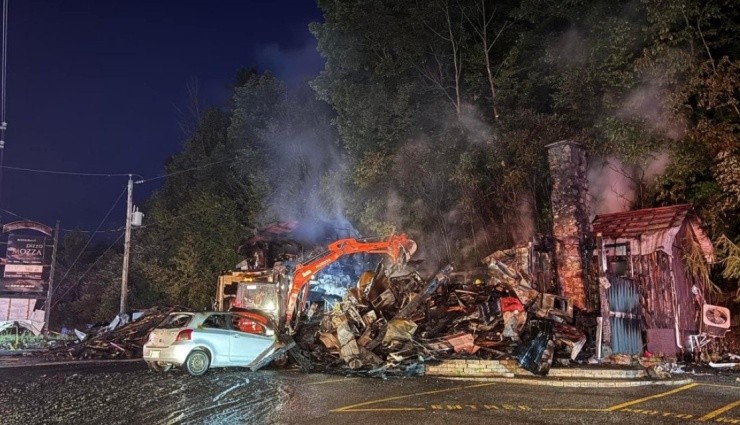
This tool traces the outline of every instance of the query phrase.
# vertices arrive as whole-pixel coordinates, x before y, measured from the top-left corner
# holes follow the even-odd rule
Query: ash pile
[[[85,332],[75,330],[77,341],[64,346],[52,349],[42,355],[48,360],[71,359],[79,360],[84,359],[122,359],[141,358],[144,344],[151,330],[159,324],[173,311],[180,311],[176,307],[168,308],[155,307],[133,314],[130,319],[127,314],[116,316],[108,325],[91,328]]]
[[[455,273],[449,265],[427,280],[423,279],[417,271],[407,266],[377,267],[374,273],[366,272],[360,278],[356,286],[348,290],[344,298],[322,314],[309,318],[297,336],[299,362],[305,369],[374,375],[413,375],[423,373],[425,364],[453,358],[516,359],[524,369],[537,374],[546,375],[555,358],[574,360],[589,356],[584,347],[587,341],[586,334],[573,325],[573,310],[568,300],[554,295],[539,292],[532,288],[527,278],[494,256],[486,259],[488,267],[482,274]],[[308,316],[317,309],[313,305]]]

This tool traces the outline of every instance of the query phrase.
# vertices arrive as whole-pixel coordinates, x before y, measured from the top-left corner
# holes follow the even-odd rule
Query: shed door
[[[632,355],[642,353],[643,344],[641,330],[640,306],[638,284],[630,279],[612,276],[607,276],[610,283],[607,296],[609,303],[611,331],[611,344],[613,352]]]

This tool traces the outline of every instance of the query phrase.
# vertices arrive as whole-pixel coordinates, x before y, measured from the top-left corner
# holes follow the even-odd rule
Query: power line
[[[107,254],[110,249],[118,243],[123,236],[122,233],[116,240],[112,242],[106,250],[98,257],[78,279],[75,283],[70,286],[62,295],[58,297],[56,301],[52,302],[50,309],[55,306],[58,302],[62,300],[66,294],[79,285],[88,272],[90,272],[95,265]],[[69,270],[67,271],[71,270],[71,266]]]
[[[209,211],[220,209],[224,207],[223,205],[219,205],[214,207],[209,208],[205,208],[200,210],[171,217],[165,220],[155,221],[151,223],[139,226],[137,226],[137,230],[153,226],[155,226],[174,221],[179,219]]]
[[[23,220],[30,221],[39,221],[16,213],[11,211],[0,207],[0,211]],[[60,228],[60,231],[69,232],[88,233],[92,233],[96,231],[92,230],[72,229],[64,228]],[[119,227],[103,230],[99,230],[95,233],[113,233],[123,231],[125,227]]]
[[[45,174],[68,175],[77,176],[100,177],[127,177],[131,175],[139,177],[143,177],[141,175],[133,173],[93,173],[83,172],[65,171],[55,170],[35,169],[20,167],[6,166],[2,165],[1,168],[18,171],[32,172],[36,173]]]
[[[231,159],[223,160],[210,163],[184,170],[177,171],[167,174],[151,178],[135,181],[136,184],[140,184],[164,178],[175,175],[197,170],[211,166],[227,162],[231,162],[237,160],[237,158],[233,158]]]
[[[7,47],[8,19],[8,0],[4,0],[3,9],[3,29],[2,52],[2,80],[1,84],[2,88],[2,102],[1,106],[2,112],[0,116],[0,120],[2,123],[2,130],[4,134],[6,123],[6,91]]]
[[[8,4],[8,0],[4,0],[3,5],[3,23],[1,71],[0,72],[0,144],[0,195],[2,192],[2,168],[4,161],[5,132],[7,128],[6,115],[6,87],[7,51]]]
[[[141,179],[134,182],[137,184],[141,184],[175,175],[198,170],[211,166],[236,160],[236,158],[231,159],[217,161],[188,169],[174,172],[146,179],[144,179],[142,175],[135,173],[98,173],[69,171],[57,170],[39,169],[23,167],[7,166],[0,164],[0,169],[6,169],[11,170],[37,173],[42,174],[68,175],[75,176],[100,177],[122,177],[135,176]]]
[[[68,268],[66,274],[58,281],[57,285],[61,284],[67,276],[93,239],[93,237],[102,226],[117,204],[120,200],[122,196],[126,191],[125,187],[119,195],[103,219],[98,226],[96,230],[90,237],[85,245],[72,263]]]

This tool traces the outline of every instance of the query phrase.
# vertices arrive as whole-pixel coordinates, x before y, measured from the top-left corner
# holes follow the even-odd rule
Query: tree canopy
[[[694,204],[712,237],[740,242],[740,145],[738,8],[729,0],[575,0],[557,1],[511,0],[438,0],[403,2],[392,0],[317,0],[325,19],[310,26],[327,65],[310,86],[293,92],[268,71],[242,70],[236,74],[228,103],[195,112],[182,151],[167,161],[165,182],[145,206],[148,224],[135,233],[134,304],[158,300],[200,308],[208,307],[215,291],[216,275],[238,263],[237,246],[252,230],[270,221],[320,218],[355,227],[366,237],[404,230],[417,240],[430,268],[446,261],[471,266],[493,250],[524,242],[537,233],[548,233],[551,225],[546,144],[569,139],[588,147],[594,213],[688,202]]]

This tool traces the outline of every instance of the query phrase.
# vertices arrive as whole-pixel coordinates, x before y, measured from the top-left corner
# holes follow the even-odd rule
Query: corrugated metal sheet
[[[608,292],[610,315],[611,337],[611,345],[613,352],[633,355],[642,353],[642,335],[640,303],[640,298],[637,283],[629,279],[609,276],[610,285]]]

